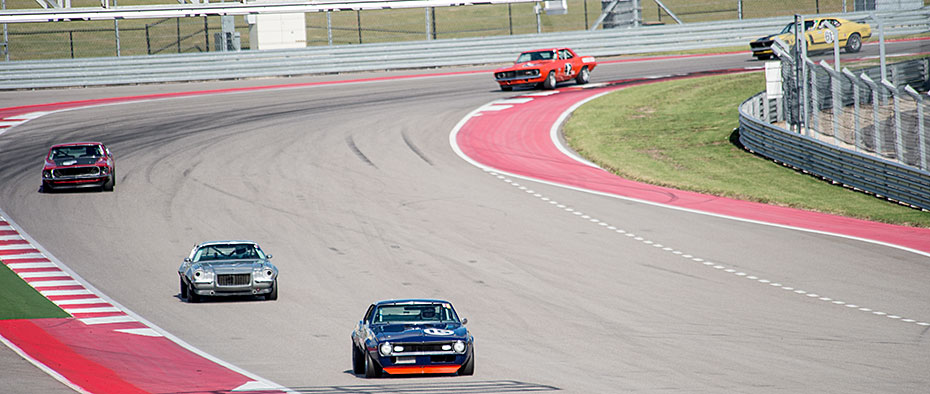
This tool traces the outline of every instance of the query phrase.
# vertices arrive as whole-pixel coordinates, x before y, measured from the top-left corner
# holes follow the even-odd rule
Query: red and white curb
[[[151,393],[174,392],[209,393],[222,392],[283,393],[291,390],[251,374],[201,351],[168,333],[114,301],[85,281],[31,239],[0,211],[0,261],[46,298],[68,313],[72,318],[50,319],[0,320],[0,341],[54,378],[80,393]]]

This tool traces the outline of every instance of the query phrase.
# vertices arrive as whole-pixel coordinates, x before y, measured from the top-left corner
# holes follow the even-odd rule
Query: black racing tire
[[[372,359],[371,355],[365,355],[365,378],[378,378],[382,377],[383,373],[383,369]]]
[[[549,90],[555,89],[557,82],[554,71],[550,71],[546,79],[543,83],[543,88]]]
[[[364,357],[365,357],[364,353],[357,348],[353,342],[352,347],[352,357],[353,373],[357,375],[361,375],[366,373],[366,365]]]
[[[188,288],[182,279],[179,278],[180,286],[179,284],[180,290],[180,294],[181,298],[186,299],[189,297]]]
[[[501,85],[500,88],[503,91],[511,91],[513,90],[513,86],[509,85]]]
[[[111,192],[114,190],[115,182],[115,174],[111,174],[111,175],[107,181],[101,187],[102,191]]]
[[[577,85],[582,85],[589,83],[590,73],[587,66],[584,66],[579,72],[575,79]]]
[[[475,354],[473,350],[471,355],[464,365],[459,369],[458,374],[462,376],[470,376],[474,374],[475,360]]]
[[[759,60],[768,60],[773,56],[769,54],[764,54],[762,55],[756,55],[756,58]]]
[[[48,182],[43,182],[42,186],[41,187],[41,192],[44,193],[51,194],[49,193],[54,193],[56,190],[51,187]]]
[[[848,37],[847,42],[845,48],[846,53],[856,53],[860,51],[862,46],[861,36],[857,33],[854,33]]]
[[[272,285],[272,291],[265,296],[265,300],[270,301],[276,301],[278,298],[278,289],[277,280],[275,279]]]
[[[189,303],[198,303],[202,301],[202,297],[196,293],[193,289],[192,285],[188,285],[188,295],[187,299]]]

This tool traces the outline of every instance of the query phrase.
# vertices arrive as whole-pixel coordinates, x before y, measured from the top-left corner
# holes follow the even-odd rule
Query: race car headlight
[[[404,347],[399,345],[395,345],[393,348],[393,352],[402,352],[404,351]]]
[[[214,279],[214,272],[210,271],[206,271],[201,269],[199,269],[193,272],[193,281],[200,283],[212,283]]]
[[[43,178],[51,178],[52,176],[52,171],[50,170],[46,170],[44,171],[43,172]]]
[[[270,267],[264,266],[253,270],[253,277],[256,281],[260,281],[269,282],[274,280],[275,273]]]
[[[461,341],[456,341],[453,345],[453,350],[458,353],[462,353],[465,351],[466,347],[465,343]]]
[[[391,354],[393,349],[392,345],[388,342],[387,342],[380,344],[379,351],[382,356],[387,356]]]
[[[109,168],[107,167],[100,167],[100,173],[105,175],[109,173]]]

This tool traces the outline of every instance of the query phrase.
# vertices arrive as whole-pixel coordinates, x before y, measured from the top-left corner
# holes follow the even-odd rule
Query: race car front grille
[[[55,177],[85,176],[95,176],[100,174],[100,167],[94,166],[89,166],[85,167],[72,167],[62,168],[56,169],[52,171],[52,176]]]
[[[217,286],[236,286],[249,285],[251,282],[251,274],[221,274],[217,276]]]
[[[404,349],[404,353],[411,352],[439,352],[443,351],[442,346],[445,345],[450,346],[452,343],[437,343],[435,344],[403,344]]]
[[[524,70],[510,71],[499,72],[495,74],[495,78],[504,80],[511,79],[528,78],[535,77],[539,76],[539,70],[535,69],[528,69]]]
[[[772,46],[773,41],[769,40],[765,41],[755,41],[750,43],[751,48],[754,49],[766,49]]]

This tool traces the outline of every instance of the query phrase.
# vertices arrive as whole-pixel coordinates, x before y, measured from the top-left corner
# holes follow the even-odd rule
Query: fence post
[[[894,127],[896,151],[896,157],[899,162],[905,163],[903,148],[903,140],[901,126],[901,120],[899,100],[900,95],[896,87],[890,82],[886,80],[882,80],[881,83],[892,95],[894,115]]]
[[[204,23],[204,31],[205,45],[204,49],[205,53],[210,51],[209,42],[209,35],[208,28],[209,30],[208,22],[208,18],[209,17],[205,16],[203,17]]]
[[[810,117],[806,123],[811,123],[808,127],[810,137],[811,126],[816,133],[821,133],[820,127],[820,107],[819,102],[820,96],[817,83],[816,64],[808,58],[804,58],[806,64],[808,65],[807,69],[810,74],[810,101],[804,105],[810,105]]]
[[[861,143],[861,128],[859,119],[860,109],[859,85],[857,81],[857,77],[847,68],[843,68],[842,72],[847,78],[851,82],[853,90],[854,108],[853,116],[854,120],[854,143],[855,149],[858,153]]]
[[[841,94],[841,85],[840,81],[841,75],[830,67],[831,66],[822,59],[820,65],[830,76],[831,89],[832,93],[831,98],[832,103],[831,107],[832,117],[832,124],[834,145],[839,146],[839,140],[838,136],[839,130],[839,118],[841,117],[843,104]]]
[[[149,24],[145,24],[145,37],[146,41],[147,53],[149,55],[151,55],[150,39],[150,34],[149,29],[150,25]]]
[[[513,36],[513,30],[512,11],[512,5],[513,4],[509,3],[507,4],[508,8],[509,30],[511,36],[512,34]]]
[[[120,40],[119,31],[119,21],[118,19],[114,19],[115,42],[116,48],[116,56],[119,57],[121,56]],[[117,5],[118,7],[117,0],[113,0],[113,4],[115,8]]]
[[[70,50],[71,58],[74,59],[74,54],[73,35],[73,31],[69,31],[69,38]]]
[[[9,49],[8,32],[6,22],[3,25],[3,46],[5,61],[10,61]],[[0,0],[0,9],[6,10],[5,4],[5,0]]]
[[[360,10],[356,10],[357,18],[357,27],[359,44],[362,44],[362,33],[360,15]]]
[[[537,30],[537,34],[541,34],[541,15],[540,17],[541,7],[539,3],[540,2],[536,2],[534,6],[534,9],[536,17]]]
[[[926,161],[928,160],[926,150],[926,132],[924,124],[923,97],[914,89],[908,84],[903,90],[916,101],[917,107],[917,125],[919,152],[920,157],[919,160],[919,168],[926,170],[930,169],[930,162]]]
[[[181,54],[181,45],[180,24],[180,18],[176,18],[176,23],[177,43],[177,52]]]
[[[426,40],[431,40],[432,36],[431,31],[431,25],[429,8],[424,8],[425,14],[425,24]]]
[[[881,155],[883,149],[880,136],[881,133],[880,128],[880,116],[879,112],[880,100],[880,94],[878,84],[873,81],[868,75],[863,72],[860,76],[860,79],[868,85],[872,92],[873,123],[873,145],[876,154]]]
[[[331,11],[326,11],[327,31],[328,45],[331,46],[333,45],[332,21],[331,18]]]

